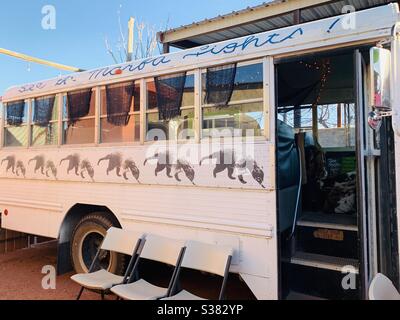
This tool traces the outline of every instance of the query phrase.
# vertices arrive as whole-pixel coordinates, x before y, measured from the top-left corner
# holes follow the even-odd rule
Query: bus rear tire
[[[96,254],[106,234],[108,229],[114,226],[111,220],[104,215],[104,213],[98,212],[86,216],[80,220],[73,231],[71,243],[71,259],[74,269],[78,273],[87,273]],[[112,273],[122,275],[125,267],[125,256],[114,252],[102,252],[99,257],[99,264],[95,270],[102,268]]]

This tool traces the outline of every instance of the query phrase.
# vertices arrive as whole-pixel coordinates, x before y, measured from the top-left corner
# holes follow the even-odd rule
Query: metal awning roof
[[[159,41],[165,45],[185,49],[226,40],[239,37],[297,24],[321,19],[342,14],[343,7],[347,5],[354,6],[356,10],[360,10],[386,4],[392,2],[400,2],[391,0],[286,0],[275,0],[253,7],[249,7],[243,10],[235,12],[172,29],[159,33]]]

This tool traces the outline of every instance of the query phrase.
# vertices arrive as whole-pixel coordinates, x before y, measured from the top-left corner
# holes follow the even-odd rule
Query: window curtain
[[[34,115],[33,120],[34,124],[43,127],[47,127],[52,117],[55,99],[55,95],[50,97],[37,98],[35,99],[34,110]]]
[[[67,109],[69,121],[69,125],[75,124],[79,119],[88,115],[90,110],[90,106],[92,94],[92,89],[83,90],[74,92],[69,92],[67,95]]]
[[[186,80],[186,72],[182,72],[184,73],[175,74],[172,76],[164,76],[156,77],[155,80],[156,93],[158,112],[159,110],[159,119],[162,121],[166,121],[174,118],[181,115],[181,108],[183,96]]]
[[[13,102],[7,104],[7,124],[11,126],[20,126],[23,122],[23,121],[25,114],[25,102],[26,101],[22,100],[21,101]]]
[[[120,85],[110,85],[106,87],[107,114],[107,119],[109,123],[118,126],[125,126],[129,123],[130,117],[129,113],[131,109],[134,93],[135,83],[131,82],[132,83],[128,83]]]
[[[207,69],[206,82],[206,89],[205,104],[215,104],[219,107],[227,107],[231,99],[233,92],[235,83],[235,79],[237,70],[237,64],[230,64],[221,66],[209,68]]]

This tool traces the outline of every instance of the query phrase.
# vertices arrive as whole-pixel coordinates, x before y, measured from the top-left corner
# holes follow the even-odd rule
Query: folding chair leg
[[[83,288],[82,286],[76,300],[80,300],[81,297],[84,290],[84,286]]]

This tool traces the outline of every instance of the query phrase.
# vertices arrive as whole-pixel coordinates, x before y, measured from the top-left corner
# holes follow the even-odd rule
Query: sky
[[[107,52],[105,42],[105,36],[115,50],[119,35],[118,13],[119,9],[122,24],[125,30],[130,15],[157,30],[163,30],[167,24],[169,28],[177,27],[207,18],[213,17],[251,6],[261,4],[264,0],[139,0],[4,0],[1,5],[0,16],[0,47],[22,53],[87,70],[101,66],[115,64],[112,58]],[[36,64],[32,64],[0,54],[0,97],[6,89],[12,86],[56,77],[67,72]],[[54,6],[56,15],[55,29],[48,30],[42,29],[42,21],[45,16],[41,11],[45,5]]]

